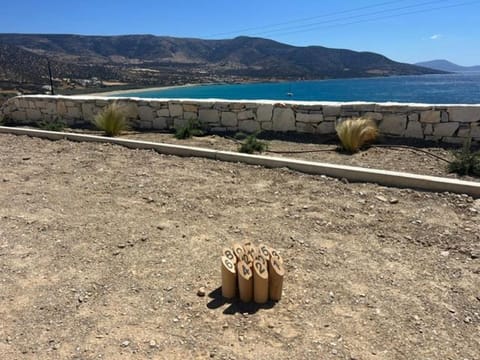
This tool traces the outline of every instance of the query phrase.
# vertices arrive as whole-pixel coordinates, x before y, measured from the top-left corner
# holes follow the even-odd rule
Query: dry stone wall
[[[19,125],[52,120],[59,117],[69,126],[89,126],[95,115],[110,103],[116,102],[122,105],[132,126],[144,130],[166,130],[183,126],[192,120],[196,120],[209,130],[218,132],[229,131],[242,131],[251,133],[258,131],[293,132],[315,134],[334,134],[336,124],[344,119],[361,116],[369,117],[376,121],[383,135],[439,141],[449,143],[461,143],[470,136],[474,142],[480,143],[480,105],[443,105],[384,103],[337,103],[256,101],[197,100],[142,99],[136,98],[112,98],[89,96],[74,97],[34,95],[10,98],[0,109],[0,114],[9,122]]]

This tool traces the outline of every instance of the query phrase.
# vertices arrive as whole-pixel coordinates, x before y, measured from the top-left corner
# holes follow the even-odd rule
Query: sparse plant
[[[246,137],[244,142],[241,145],[238,152],[251,154],[255,152],[261,152],[265,151],[268,147],[268,145],[264,142],[258,140],[257,138],[257,134],[251,134]]]
[[[366,118],[357,118],[353,119],[348,119],[339,123],[336,127],[336,131],[342,145],[342,148],[347,152],[352,154],[360,150],[365,145],[374,142],[378,135],[378,128],[374,120]]]
[[[189,138],[193,136],[203,136],[204,132],[201,127],[198,121],[194,120],[190,120],[186,125],[177,129],[174,136],[178,139],[185,139]]]
[[[468,138],[464,143],[461,150],[452,152],[454,159],[448,166],[448,171],[462,175],[473,175],[480,176],[480,151],[473,152],[471,149],[471,138]]]
[[[247,138],[248,136],[249,135],[241,131],[238,132],[236,132],[234,136],[234,139],[239,140],[243,140]]]
[[[99,114],[95,116],[93,123],[99,129],[104,131],[107,136],[116,136],[129,129],[124,109],[117,103],[112,103],[102,110]]]
[[[41,129],[51,131],[63,131],[66,125],[64,121],[58,117],[54,117],[53,119],[49,120],[43,120],[38,124]]]

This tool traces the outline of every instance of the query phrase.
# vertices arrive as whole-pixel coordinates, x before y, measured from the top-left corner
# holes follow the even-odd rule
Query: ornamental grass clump
[[[252,154],[255,152],[261,152],[265,151],[268,147],[268,145],[264,142],[258,140],[257,138],[257,134],[251,134],[246,137],[244,142],[241,145],[238,152]]]
[[[99,114],[95,116],[93,123],[99,129],[105,132],[106,135],[113,137],[119,135],[125,131],[129,129],[128,124],[126,118],[125,111],[120,105],[116,103],[112,103],[102,110]]]
[[[453,152],[454,160],[449,163],[448,168],[449,172],[456,173],[460,175],[471,175],[480,176],[480,151],[472,152],[471,147],[471,139],[467,139],[464,144],[462,150]]]
[[[339,123],[336,127],[336,131],[342,145],[343,150],[351,154],[357,152],[365,145],[374,142],[378,135],[378,128],[374,120],[366,118],[357,118],[355,119],[348,119]]]
[[[181,140],[183,139],[187,139],[192,137],[193,136],[202,136],[205,134],[201,127],[200,123],[198,121],[194,120],[190,120],[186,125],[177,129],[176,129],[174,137]]]

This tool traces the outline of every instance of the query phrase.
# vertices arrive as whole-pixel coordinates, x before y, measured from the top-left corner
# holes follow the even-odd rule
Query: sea
[[[285,82],[252,83],[238,84],[214,84],[171,88],[153,91],[149,90],[131,93],[124,93],[116,96],[130,96],[146,98],[219,99],[240,100],[279,100],[302,101],[343,101],[394,102],[439,104],[480,104],[480,72],[433,75],[379,77]]]

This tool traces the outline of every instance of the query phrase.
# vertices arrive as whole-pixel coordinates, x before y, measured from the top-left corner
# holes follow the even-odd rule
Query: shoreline
[[[201,84],[190,84],[170,86],[152,87],[143,88],[139,88],[127,90],[117,90],[102,92],[92,93],[87,95],[96,96],[112,96],[126,94],[131,94],[147,92],[152,91],[159,91],[172,89],[177,88],[182,88],[198,86],[205,85],[213,85],[209,83]],[[76,96],[83,96],[87,94],[80,95],[73,95]]]

